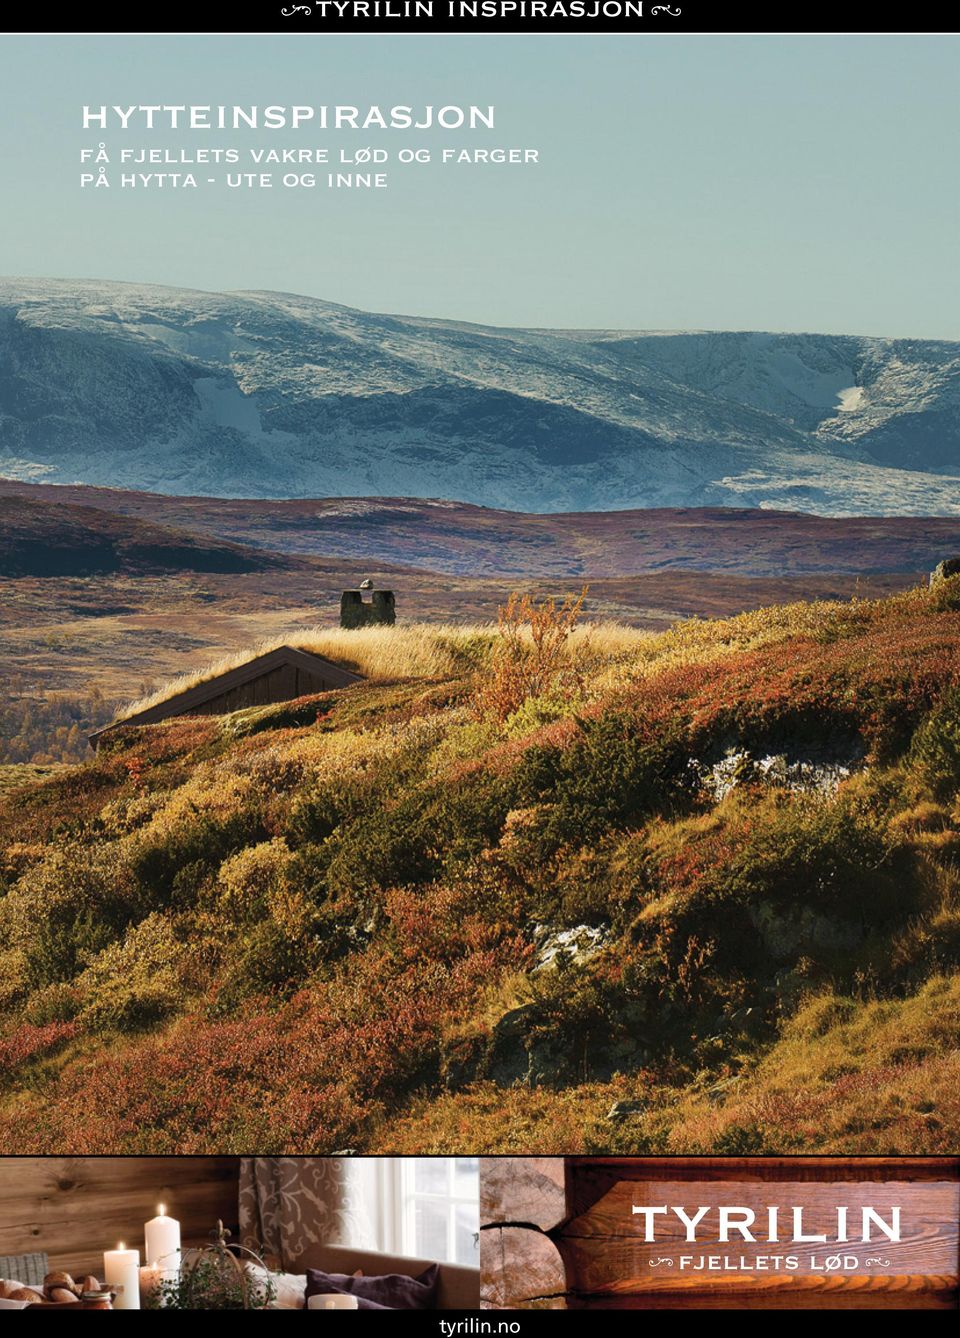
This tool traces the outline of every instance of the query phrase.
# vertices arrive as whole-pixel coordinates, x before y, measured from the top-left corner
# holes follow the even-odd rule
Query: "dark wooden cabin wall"
[[[184,1244],[205,1243],[218,1218],[235,1230],[238,1215],[239,1157],[124,1157],[0,1157],[0,1256],[46,1251],[52,1269],[62,1269],[78,1276],[86,1274],[102,1275],[102,1253],[122,1241],[130,1248],[144,1249],[143,1224],[154,1216],[160,1201],[181,1223]]]
[[[191,714],[217,715],[256,706],[269,705],[328,690],[332,685],[320,676],[291,665],[284,665],[235,688],[228,690],[196,708]]]

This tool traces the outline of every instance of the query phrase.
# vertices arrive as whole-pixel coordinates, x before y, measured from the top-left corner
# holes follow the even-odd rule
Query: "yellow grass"
[[[725,619],[680,621],[663,633],[653,633],[615,622],[581,623],[566,642],[565,653],[590,674],[594,689],[614,688],[677,665],[702,662],[749,649],[756,649],[796,635],[828,636],[843,633],[845,626],[874,616],[878,601],[803,602],[760,609]],[[321,626],[305,627],[279,639],[264,641],[170,681],[120,710],[117,719],[125,719],[285,644],[320,655],[377,683],[414,678],[430,681],[464,674],[485,661],[498,633],[495,624],[463,624],[407,623],[390,627],[344,629]]]
[[[854,628],[873,618],[889,601],[802,601],[787,605],[770,606],[722,619],[691,619],[679,621],[664,632],[652,634],[636,644],[633,654],[611,656],[606,667],[594,681],[594,689],[615,689],[671,668],[705,663],[746,651],[760,649],[796,636],[807,636],[827,641],[851,633]]]
[[[343,667],[356,671],[374,683],[413,677],[428,679],[445,677],[456,668],[456,648],[481,632],[491,633],[491,629],[441,625],[408,624],[401,627],[377,627],[346,629],[322,627],[302,628],[279,639],[261,641],[230,656],[224,656],[201,669],[177,676],[149,695],[132,702],[118,713],[118,719],[126,718],[246,663],[256,657],[286,645],[322,656]]]
[[[358,673],[371,682],[387,682],[412,678],[438,680],[463,673],[486,658],[496,634],[495,624],[441,624],[411,623],[398,626],[343,629],[320,626],[300,629],[280,639],[260,642],[231,656],[225,656],[203,668],[171,679],[155,692],[130,703],[119,711],[117,719],[125,719],[243,664],[257,656],[286,645],[321,656]],[[631,654],[653,635],[617,623],[584,624],[576,629],[569,642],[569,653],[586,653],[588,660],[603,663]]]

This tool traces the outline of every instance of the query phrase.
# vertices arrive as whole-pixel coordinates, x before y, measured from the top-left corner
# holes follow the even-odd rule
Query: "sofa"
[[[434,1261],[362,1250],[340,1245],[311,1245],[294,1257],[284,1259],[283,1267],[293,1273],[303,1274],[310,1267],[333,1273],[354,1273],[358,1270],[368,1276],[396,1273],[417,1276],[425,1271]],[[448,1263],[440,1263],[437,1309],[478,1309],[480,1302],[480,1272],[478,1268]]]

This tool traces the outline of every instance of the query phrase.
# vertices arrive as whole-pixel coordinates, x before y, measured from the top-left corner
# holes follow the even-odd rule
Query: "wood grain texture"
[[[563,1157],[485,1157],[482,1161],[480,1196],[480,1224],[527,1223],[546,1231],[558,1226],[567,1216],[565,1178],[566,1170]]]
[[[557,1247],[548,1235],[527,1227],[498,1227],[482,1229],[480,1242],[481,1262],[481,1296],[484,1308],[535,1309],[566,1308],[567,1279],[563,1261]]]
[[[681,1298],[683,1306],[789,1308],[847,1305],[854,1296],[857,1306],[956,1307],[960,1266],[960,1183],[957,1159],[690,1158],[676,1159],[570,1158],[567,1165],[568,1200],[574,1215],[557,1236],[575,1305],[666,1308]],[[646,1242],[644,1217],[632,1213],[632,1205],[683,1206],[689,1213],[706,1204],[709,1210],[690,1243],[683,1222],[672,1213],[657,1217],[655,1241]],[[901,1242],[890,1242],[874,1227],[871,1242],[859,1243],[861,1207],[870,1206],[888,1220],[894,1204],[901,1206]],[[729,1242],[720,1241],[717,1208],[722,1204],[746,1207],[756,1212],[755,1243],[731,1230]],[[803,1234],[827,1234],[828,1242],[792,1242],[792,1206],[804,1207]],[[773,1203],[780,1207],[779,1242],[766,1242],[766,1208]],[[838,1205],[848,1206],[848,1241],[836,1243]],[[826,1272],[826,1258],[849,1255],[850,1268]],[[786,1257],[797,1259],[796,1269],[787,1269]],[[712,1258],[720,1265],[694,1267]]]
[[[578,1175],[590,1168],[606,1168],[615,1172],[620,1179],[641,1179],[650,1177],[676,1180],[769,1179],[778,1172],[784,1179],[821,1181],[883,1179],[906,1181],[930,1179],[939,1180],[960,1176],[960,1156],[802,1156],[711,1156],[657,1157],[591,1156],[571,1157],[564,1159]]]
[[[847,1255],[864,1265],[855,1271],[873,1275],[949,1275],[958,1271],[960,1186],[957,1182],[899,1183],[886,1181],[819,1184],[785,1181],[767,1183],[728,1181],[720,1183],[657,1181],[621,1181],[587,1212],[563,1227],[562,1246],[580,1286],[593,1290],[611,1279],[629,1278],[639,1288],[667,1275],[677,1277],[693,1268],[680,1260],[721,1257],[742,1265],[744,1284],[756,1285],[776,1267],[771,1260],[791,1255],[799,1261],[792,1277],[818,1272],[826,1256]],[[684,1223],[672,1212],[657,1215],[653,1223],[654,1241],[645,1241],[646,1219],[632,1212],[633,1205],[682,1206],[689,1215],[703,1205],[709,1208],[691,1243]],[[729,1230],[729,1241],[720,1240],[718,1205],[739,1205],[754,1212],[756,1221],[749,1229],[756,1241],[746,1241],[738,1230]],[[869,1229],[870,1240],[861,1243],[861,1210],[869,1205],[887,1222],[893,1219],[893,1207],[900,1207],[900,1241],[890,1241],[874,1223]],[[804,1235],[825,1235],[826,1242],[793,1241],[792,1206],[803,1205],[802,1229]],[[778,1241],[767,1241],[767,1207],[772,1204],[779,1206]],[[840,1203],[848,1208],[847,1240],[837,1242],[837,1207]],[[768,1261],[761,1273],[756,1261]]]
[[[497,1227],[489,1227],[481,1229],[479,1243],[481,1308],[503,1308],[506,1304],[506,1256],[502,1237],[504,1229]]]
[[[748,1308],[957,1309],[960,1290],[960,1157],[822,1157],[672,1158],[572,1157],[564,1158],[496,1158],[493,1175],[482,1171],[483,1222],[494,1225],[483,1234],[481,1261],[486,1305],[527,1307],[531,1304],[532,1244],[538,1225],[558,1215],[554,1189],[547,1190],[544,1213],[544,1180],[555,1187],[563,1162],[564,1210],[557,1225],[547,1228],[564,1262],[568,1307],[589,1309]],[[646,1243],[632,1204],[678,1204],[689,1211],[703,1204],[747,1206],[757,1211],[759,1239],[765,1235],[767,1205],[781,1206],[781,1242],[718,1240],[718,1215],[703,1220],[695,1243],[687,1243],[682,1222],[675,1216],[665,1232],[659,1217],[657,1240]],[[681,1244],[684,1254],[768,1257],[768,1269],[679,1271],[675,1266],[649,1266],[652,1257],[678,1257]],[[875,1228],[870,1242],[860,1243],[860,1207],[871,1206],[885,1218],[896,1203],[902,1208],[902,1242],[890,1242]],[[791,1244],[792,1206],[805,1207],[804,1232],[836,1235],[836,1206],[849,1208],[848,1242]],[[829,1253],[857,1256],[856,1271],[818,1271],[809,1262],[819,1251],[821,1267]],[[769,1256],[804,1255],[798,1269],[779,1272],[769,1267]]]
[[[827,1309],[922,1309],[957,1310],[957,1286],[955,1278],[919,1277],[906,1276],[887,1278],[805,1278],[792,1285],[772,1285],[750,1291],[720,1283],[693,1288],[669,1288],[632,1294],[569,1295],[567,1303],[569,1309],[609,1310],[708,1309],[764,1310]]]
[[[571,1157],[566,1159],[567,1207],[571,1219],[583,1213],[621,1180],[667,1179],[677,1181],[749,1181],[766,1182],[772,1179],[814,1183],[836,1183],[852,1181],[893,1181],[906,1183],[960,1179],[960,1158],[956,1157],[724,1157]]]
[[[45,1250],[50,1257],[50,1266],[77,1275],[102,1273],[102,1252],[123,1240],[129,1247],[143,1249],[143,1224],[155,1215],[158,1202],[164,1202],[169,1213],[181,1221],[184,1244],[205,1243],[218,1217],[234,1230],[237,1221],[239,1158],[233,1157],[0,1157],[0,1256]]]

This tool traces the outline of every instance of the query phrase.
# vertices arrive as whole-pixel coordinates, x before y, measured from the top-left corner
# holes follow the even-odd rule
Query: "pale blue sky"
[[[960,37],[325,37],[0,37],[0,149],[4,170],[0,270],[8,274],[123,279],[212,289],[267,288],[306,293],[354,306],[511,325],[796,330],[960,338],[960,170]],[[444,137],[441,142],[540,148],[543,162],[537,169],[412,169],[381,192],[79,192],[80,105],[103,103],[496,103],[497,131]],[[237,142],[224,136],[153,132],[150,142],[163,147]],[[322,134],[247,134],[244,144],[323,144]],[[395,148],[411,141],[397,132],[369,141]]]

